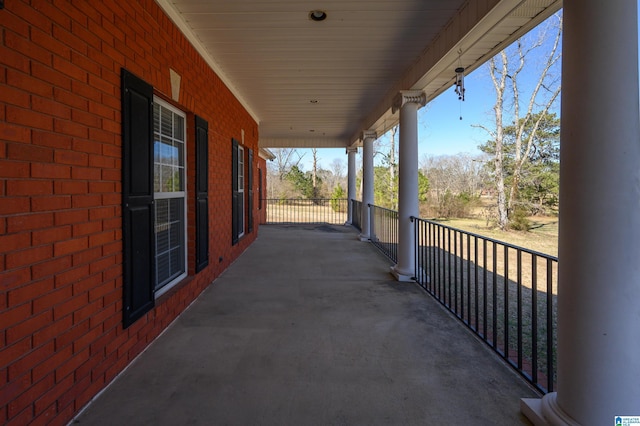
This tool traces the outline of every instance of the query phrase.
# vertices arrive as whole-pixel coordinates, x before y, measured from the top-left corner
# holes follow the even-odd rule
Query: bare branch
[[[495,132],[491,130],[487,127],[483,125],[479,124],[472,124],[471,127],[478,128],[482,129],[483,130],[489,134],[491,138],[495,138],[496,136]]]

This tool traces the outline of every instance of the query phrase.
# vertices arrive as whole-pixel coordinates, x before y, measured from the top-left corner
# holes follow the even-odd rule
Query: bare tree
[[[312,183],[314,198],[318,196],[317,174],[318,172],[318,149],[316,148],[312,148],[311,153],[312,151]]]
[[[476,126],[484,129],[492,137],[493,164],[495,171],[495,182],[497,198],[498,225],[503,231],[508,225],[508,216],[517,199],[517,191],[523,167],[528,160],[535,137],[542,120],[557,99],[561,89],[559,76],[552,72],[559,62],[561,56],[562,14],[553,15],[549,28],[540,31],[539,36],[534,42],[528,45],[522,37],[514,43],[514,49],[503,50],[488,62],[489,73],[496,93],[496,101],[494,105],[495,129],[480,125]],[[523,93],[519,78],[533,52],[538,52],[542,48],[549,45],[549,32],[553,32],[553,40],[543,62],[542,68],[523,111],[521,109],[521,97]],[[508,197],[505,186],[505,129],[508,125],[515,127],[514,147],[515,151],[514,162]],[[513,107],[511,120],[505,120],[505,103],[509,100],[507,96],[511,96]]]
[[[464,153],[460,153],[455,155],[443,155],[439,156],[423,155],[420,162],[420,168],[423,174],[428,178],[430,185],[430,192],[439,200],[441,196],[448,191],[454,194],[460,194],[464,193],[473,196],[477,196],[483,188],[486,181],[486,171],[483,165],[486,161],[486,158],[482,156],[474,156]]]
[[[290,148],[275,148],[270,150],[274,153],[275,157],[273,162],[268,164],[274,168],[279,180],[282,181],[287,173],[290,171],[293,166],[298,166],[304,155],[299,153],[296,149]]]
[[[290,148],[274,148],[270,150],[275,154],[275,159],[267,164],[267,170],[268,176],[267,185],[267,193],[269,198],[291,197],[296,193],[291,183],[287,181],[286,177],[293,167],[298,167],[304,155],[299,153],[296,149]]]
[[[327,190],[333,191],[337,185],[345,189],[347,185],[346,181],[345,170],[346,166],[344,161],[339,158],[334,158],[330,165],[330,169],[326,172],[326,177],[323,177],[325,184],[326,182]]]
[[[429,184],[429,193],[424,207],[428,213],[441,217],[466,217],[472,215],[475,208],[480,205],[480,195],[486,181],[486,169],[483,165],[486,159],[482,156],[474,156],[464,153],[453,155],[432,156],[424,155],[420,163],[421,171],[428,180]]]
[[[343,160],[339,158],[334,158],[330,166],[330,169],[334,176],[339,182],[343,179],[344,175],[345,168],[345,164]]]

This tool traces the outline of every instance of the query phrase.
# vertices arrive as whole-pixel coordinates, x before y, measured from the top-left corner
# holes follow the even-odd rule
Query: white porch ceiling
[[[226,0],[156,0],[176,23],[258,122],[260,147],[346,147],[358,142],[363,130],[374,129],[380,135],[397,123],[398,115],[391,114],[392,101],[399,90],[417,89],[424,90],[429,101],[453,85],[455,67],[461,64],[469,73],[502,48],[561,8],[561,0]],[[311,10],[321,10],[327,13],[326,21],[316,22],[308,19]]]

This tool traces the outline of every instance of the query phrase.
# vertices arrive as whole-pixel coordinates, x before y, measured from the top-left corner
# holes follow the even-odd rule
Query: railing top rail
[[[410,219],[413,223],[414,220],[423,222],[428,223],[455,231],[485,240],[489,241],[495,244],[499,244],[504,246],[540,257],[557,262],[558,258],[554,256],[511,244],[507,242],[502,241],[478,234],[457,228],[442,224],[436,221],[432,220],[424,219],[411,216]]]
[[[389,212],[397,214],[398,212],[395,210],[390,209],[379,206],[372,204],[368,204],[368,207],[372,207]]]
[[[334,200],[345,201],[348,199],[346,198],[319,198],[321,197],[315,198],[304,198],[300,197],[302,198],[263,198],[263,200],[270,201],[321,201],[325,200],[327,201]]]

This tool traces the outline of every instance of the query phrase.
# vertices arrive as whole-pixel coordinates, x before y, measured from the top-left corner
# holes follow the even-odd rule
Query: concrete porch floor
[[[503,425],[530,424],[519,412],[520,397],[539,397],[528,385],[416,284],[397,283],[389,273],[390,262],[370,244],[357,241],[357,233],[352,227],[321,225],[261,225],[259,239],[197,299],[152,345],[75,419],[75,424],[96,425]]]

